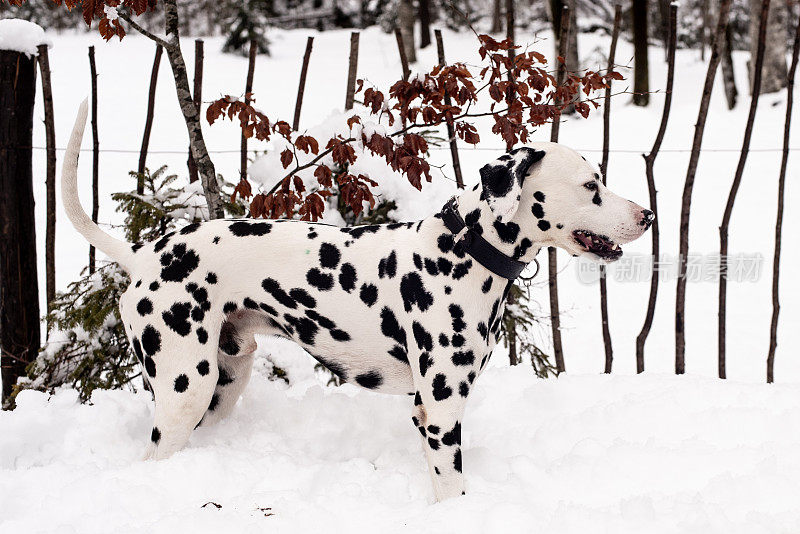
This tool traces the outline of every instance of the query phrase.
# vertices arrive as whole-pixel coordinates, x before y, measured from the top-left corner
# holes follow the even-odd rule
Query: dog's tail
[[[79,153],[88,113],[88,103],[85,99],[80,106],[74,127],[65,154],[62,171],[62,202],[67,215],[75,229],[85,237],[87,241],[123,267],[130,263],[132,252],[129,244],[106,233],[88,216],[81,206],[77,186],[77,174]]]

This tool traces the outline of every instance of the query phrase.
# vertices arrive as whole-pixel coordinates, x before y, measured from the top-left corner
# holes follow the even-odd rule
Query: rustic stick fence
[[[200,115],[202,100],[202,88],[204,57],[204,41],[201,39],[195,39],[195,54],[193,82],[193,99],[196,110]],[[189,146],[188,151],[187,165],[189,174],[189,179],[190,183],[196,182],[199,178],[198,169],[191,151],[191,146]]]
[[[254,75],[255,63],[258,47],[257,41],[251,39],[249,48],[248,67],[245,88],[245,92],[244,99],[245,105],[249,105],[251,101],[251,97]],[[248,164],[247,153],[248,139],[243,130],[241,134],[240,174],[241,179],[247,178],[247,168]]]
[[[308,70],[310,58],[312,50],[314,38],[309,35],[307,42],[302,64],[298,90],[295,107],[293,121],[293,131],[299,131],[300,118]]]
[[[154,111],[157,81],[163,48],[160,44],[156,44],[155,55],[151,73],[148,96],[148,101],[145,124],[137,171],[138,175],[137,180],[137,194],[144,194],[144,177],[147,155],[154,117]]]
[[[97,223],[99,214],[99,138],[97,112],[98,105],[97,88],[97,73],[95,59],[95,50],[94,46],[89,46],[89,57],[91,81],[91,125],[93,146],[92,169],[92,212],[91,217],[93,222]],[[95,259],[96,251],[94,246],[90,245],[89,252],[89,273],[95,273]]]
[[[56,188],[55,184],[56,164],[56,146],[53,101],[51,77],[49,64],[48,45],[38,45],[38,61],[41,78],[43,101],[47,153],[46,164],[46,237],[45,241],[46,289],[47,311],[51,311],[56,294],[55,279],[56,274],[55,261],[56,215]]]

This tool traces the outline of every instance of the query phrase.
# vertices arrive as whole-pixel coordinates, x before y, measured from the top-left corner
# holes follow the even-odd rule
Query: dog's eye
[[[593,191],[597,190],[597,182],[593,180],[592,181],[586,182],[584,185],[585,188],[591,191]]]

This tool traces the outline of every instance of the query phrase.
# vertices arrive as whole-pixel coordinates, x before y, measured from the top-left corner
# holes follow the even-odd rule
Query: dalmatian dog
[[[77,191],[78,154],[87,115],[83,102],[66,152],[62,180],[63,204],[72,224],[89,242],[127,270],[132,282],[118,304],[134,352],[154,393],[156,412],[145,458],[164,459],[184,447],[195,427],[214,423],[231,412],[249,379],[257,334],[282,337],[294,341],[344,381],[378,392],[408,395],[413,399],[411,419],[420,433],[437,501],[464,494],[465,484],[462,472],[461,423],[469,394],[498,341],[505,300],[511,283],[543,247],[552,246],[605,263],[621,257],[620,246],[641,236],[653,222],[654,213],[604,188],[596,171],[578,153],[560,144],[536,143],[509,152],[480,169],[480,184],[450,201],[441,212],[420,221],[341,228],[329,225],[288,220],[218,220],[188,225],[154,242],[131,245],[105,234],[81,209]]]

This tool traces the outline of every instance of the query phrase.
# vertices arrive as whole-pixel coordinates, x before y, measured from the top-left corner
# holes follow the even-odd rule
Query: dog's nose
[[[641,225],[648,227],[651,225],[655,218],[655,214],[650,210],[646,209],[642,209],[641,214],[642,217],[640,221]]]

